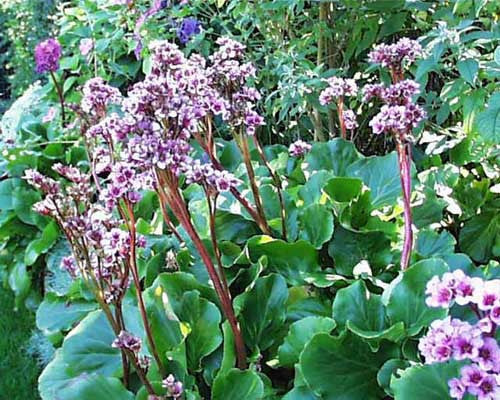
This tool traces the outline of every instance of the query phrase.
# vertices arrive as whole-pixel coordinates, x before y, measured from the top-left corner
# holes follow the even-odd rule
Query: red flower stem
[[[230,297],[230,294],[226,292],[212,261],[212,260],[205,246],[193,226],[186,205],[179,192],[176,179],[164,171],[157,171],[158,182],[160,186],[166,185],[168,192],[164,192],[166,198],[160,195],[160,200],[166,200],[179,221],[190,237],[205,265],[226,317],[232,330],[234,337],[237,356],[237,367],[241,369],[246,369],[246,352],[244,343],[234,311]]]
[[[219,273],[219,277],[222,283],[227,294],[231,297],[229,288],[221,259],[221,254],[217,242],[216,230],[215,226],[216,206],[217,194],[215,194],[212,208],[212,199],[207,189],[204,187],[207,200],[209,211],[209,222],[211,237],[212,245],[217,262],[218,266]]]
[[[255,174],[250,157],[250,153],[247,140],[243,135],[239,135],[238,139],[239,147],[240,147],[247,172],[257,211],[259,215],[259,219],[261,222],[264,221],[266,226],[266,231],[271,232],[267,224],[265,214],[256,180]]]
[[[341,137],[344,139],[348,138],[347,137],[346,128],[344,118],[344,113],[343,109],[344,107],[344,103],[343,96],[340,96],[337,102],[338,115],[341,132]]]
[[[125,204],[130,218],[128,226],[129,226],[130,240],[130,268],[136,289],[136,293],[139,309],[144,326],[149,346],[162,376],[166,376],[166,372],[163,364],[161,360],[153,337],[144,302],[142,292],[136,259],[136,236],[135,218],[132,206],[128,200],[125,200]]]
[[[278,197],[280,205],[281,216],[282,226],[282,235],[284,240],[287,241],[286,218],[286,211],[282,191],[282,184],[279,175],[274,172],[266,157],[261,145],[256,135],[253,136],[255,146],[261,159],[268,170],[273,180],[275,186],[277,190]]]
[[[397,153],[398,153],[398,162],[400,174],[400,178],[403,197],[404,215],[404,240],[401,258],[401,269],[404,270],[408,269],[413,243],[412,214],[411,209],[411,151],[409,143],[402,143],[401,137],[395,137]]]
[[[50,74],[57,92],[59,100],[61,106],[62,126],[64,129],[65,125],[65,105],[63,91],[54,74],[51,70]]]

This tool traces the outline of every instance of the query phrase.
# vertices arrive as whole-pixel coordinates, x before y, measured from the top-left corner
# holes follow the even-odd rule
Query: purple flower
[[[467,387],[474,386],[478,386],[481,382],[484,376],[485,376],[485,372],[473,364],[474,365],[467,365],[461,368],[461,380],[463,384]]]
[[[500,397],[500,387],[497,382],[498,376],[496,378],[493,374],[489,374],[484,376],[480,383],[476,386],[472,386],[468,389],[471,394],[476,395],[478,400],[498,400]]]
[[[454,378],[448,381],[448,385],[450,389],[450,396],[453,398],[460,400],[464,397],[466,391],[466,387],[459,378]]]
[[[469,359],[473,359],[479,355],[479,348],[483,345],[483,341],[481,337],[470,333],[466,333],[455,338],[453,343],[454,349],[454,358],[458,360]]]
[[[174,376],[171,374],[168,376],[162,382],[162,386],[167,389],[167,395],[175,399],[177,399],[181,397],[183,393],[184,390],[182,382],[176,380]]]
[[[61,259],[61,269],[62,269],[69,273],[71,277],[75,278],[77,276],[78,270],[76,263],[73,257],[72,256],[68,256]]]
[[[382,44],[378,45],[369,53],[368,57],[369,61],[375,64],[379,64],[384,67],[396,68],[399,69],[404,61],[410,64],[418,57],[422,55],[422,47],[417,41],[406,38],[401,38],[397,43],[388,45],[389,44]]]
[[[353,130],[357,128],[358,124],[356,119],[356,115],[353,110],[348,109],[343,112],[343,117],[345,126],[347,130]]]
[[[334,99],[345,96],[354,96],[358,93],[358,88],[356,83],[354,79],[346,79],[334,76],[326,80],[329,86],[321,92],[319,97],[319,101],[321,105],[326,105],[331,103]]]
[[[497,324],[495,325],[500,325],[500,301],[496,303],[490,311],[489,317],[493,323]]]
[[[299,139],[290,145],[289,150],[288,149],[289,153],[292,157],[301,157],[307,153],[308,152],[309,152],[312,147],[311,144],[308,143]]]
[[[500,300],[500,282],[499,278],[494,280],[484,282],[484,286],[476,288],[474,295],[474,301],[478,306],[479,309],[484,311],[491,310]]]
[[[88,55],[92,50],[94,46],[93,40],[90,38],[85,38],[80,41],[80,43],[79,48],[80,52],[84,57]]]
[[[126,331],[122,330],[116,339],[112,342],[112,347],[122,349],[129,350],[137,354],[140,350],[142,345],[141,339],[137,337]]]
[[[187,43],[192,36],[201,33],[201,26],[200,22],[196,19],[192,17],[184,18],[177,31],[177,35],[181,43],[183,44]]]
[[[369,124],[372,128],[374,134],[389,133],[409,133],[411,129],[417,127],[420,122],[426,117],[426,113],[420,106],[413,104],[408,104],[406,105],[396,105],[392,106],[386,105],[382,106],[380,112],[371,120]]]
[[[63,52],[59,43],[56,39],[50,38],[38,44],[35,49],[36,73],[54,72],[59,69],[59,61]]]
[[[477,356],[473,360],[478,363],[481,369],[485,371],[489,371],[500,372],[500,349],[495,339],[488,337],[484,339],[483,346],[479,348]]]

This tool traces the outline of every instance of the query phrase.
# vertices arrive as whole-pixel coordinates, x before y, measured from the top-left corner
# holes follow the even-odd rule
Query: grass
[[[26,351],[30,337],[35,326],[34,316],[33,313],[25,309],[14,311],[14,296],[9,290],[0,285],[0,305],[2,310],[0,313],[0,399],[4,400],[34,400],[39,399],[37,388],[37,379],[40,372],[40,368],[35,358],[29,355]]]

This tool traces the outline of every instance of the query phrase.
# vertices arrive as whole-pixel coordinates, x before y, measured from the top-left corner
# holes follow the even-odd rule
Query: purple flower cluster
[[[496,324],[500,324],[500,320],[498,317],[500,313],[500,279],[485,281],[476,277],[470,277],[464,274],[463,270],[455,270],[455,271],[444,274],[442,278],[435,276],[427,283],[426,294],[429,296],[426,301],[430,307],[436,307],[449,308],[455,303],[459,305],[466,305],[471,304],[477,307],[481,311],[487,313],[492,322]]]
[[[355,96],[357,95],[358,89],[357,85],[354,79],[346,79],[334,76],[326,80],[329,86],[321,92],[319,97],[319,101],[321,105],[327,105],[331,103],[336,99],[341,98],[339,97]]]
[[[191,37],[201,32],[201,25],[199,21],[195,18],[191,17],[188,17],[183,19],[177,31],[177,35],[181,43],[184,44],[189,41]]]
[[[311,144],[308,143],[299,139],[293,143],[289,146],[289,154],[293,157],[301,157],[308,153],[312,147]]]
[[[369,53],[368,58],[371,63],[378,64],[384,67],[391,68],[400,69],[403,62],[410,64],[418,57],[422,55],[422,47],[416,40],[412,40],[408,38],[401,38],[396,44],[379,44]]]
[[[176,380],[174,376],[171,374],[168,376],[162,382],[162,386],[167,389],[167,396],[168,396],[174,399],[177,399],[181,397],[183,393],[184,389],[182,382]]]
[[[382,84],[370,84],[365,86],[363,90],[363,101],[367,102],[373,98],[378,98],[385,103],[381,108],[380,112],[371,120],[369,124],[375,134],[388,133],[392,133],[407,134],[421,122],[426,116],[425,112],[419,105],[412,103],[412,97],[419,93],[419,85],[415,81],[406,79],[393,84],[387,87]]]
[[[44,199],[34,205],[33,209],[42,214],[54,218],[65,233],[73,249],[73,255],[62,259],[61,268],[68,272],[72,277],[76,277],[81,269],[97,278],[102,283],[104,299],[109,303],[113,303],[121,298],[129,283],[123,276],[123,266],[128,260],[130,253],[130,234],[118,227],[123,223],[111,215],[111,206],[107,210],[98,203],[93,202],[94,191],[91,185],[90,176],[82,172],[77,168],[60,164],[55,164],[52,169],[66,179],[66,183],[60,183],[33,170],[27,170],[24,177],[31,185],[45,193]],[[112,170],[110,175],[115,185],[128,183],[133,180],[134,171],[123,165],[118,165]],[[131,185],[127,190],[128,199],[138,200],[134,196],[138,196]],[[109,184],[101,194],[105,201],[111,201],[105,194],[109,190],[113,190],[114,186]],[[137,247],[145,247],[146,243],[144,237],[138,236],[136,242]]]
[[[347,130],[353,130],[357,128],[359,126],[356,117],[356,115],[353,110],[348,109],[342,112],[342,114],[344,123]]]
[[[59,61],[61,57],[62,53],[61,46],[57,40],[52,38],[50,38],[40,43],[35,47],[35,51],[36,73],[56,72],[59,68]]]
[[[415,104],[408,104],[406,105],[386,105],[382,106],[380,112],[368,123],[372,128],[374,134],[389,133],[394,133],[407,134],[421,122],[426,116],[425,111],[419,106]]]
[[[137,337],[126,331],[122,330],[116,339],[112,342],[112,347],[131,351],[137,355],[140,351],[142,346],[142,342],[140,338]]]
[[[445,362],[452,359],[459,360],[467,360],[471,363],[462,367],[460,377],[451,379],[448,383],[450,388],[450,394],[453,398],[462,399],[468,393],[476,396],[481,400],[494,400],[500,398],[500,348],[495,338],[495,332],[500,320],[500,280],[485,281],[479,278],[472,278],[466,275],[460,269],[444,274],[442,278],[434,277],[428,282],[426,292],[428,296],[426,300],[427,304],[432,307],[451,308],[453,304],[470,306],[478,316],[478,320],[474,325],[449,316],[442,320],[437,320],[432,323],[428,332],[420,341],[418,347],[425,359],[426,363]]]
[[[406,79],[387,87],[382,84],[368,84],[363,89],[363,101],[367,102],[373,98],[380,98],[384,103],[392,105],[404,105],[410,103],[413,96],[420,93],[420,85],[416,82],[410,79]]]
[[[81,107],[84,112],[89,114],[101,116],[105,114],[107,106],[110,104],[120,104],[122,100],[122,96],[119,90],[105,83],[103,79],[99,77],[90,79],[86,82],[83,88],[83,97],[81,103]]]

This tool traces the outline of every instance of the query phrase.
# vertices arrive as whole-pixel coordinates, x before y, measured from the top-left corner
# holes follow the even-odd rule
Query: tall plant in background
[[[411,204],[412,183],[411,178],[411,148],[413,140],[411,133],[426,116],[425,110],[413,102],[413,97],[419,93],[419,85],[413,81],[404,79],[404,68],[421,55],[422,49],[417,41],[404,38],[392,45],[382,44],[377,46],[369,55],[369,60],[373,63],[388,69],[392,79],[392,83],[389,87],[382,84],[369,84],[364,87],[364,101],[367,102],[373,98],[381,100],[384,104],[378,114],[369,122],[374,134],[391,134],[397,150],[404,209],[404,240],[401,258],[401,266],[403,270],[408,268],[413,242],[413,234]]]

